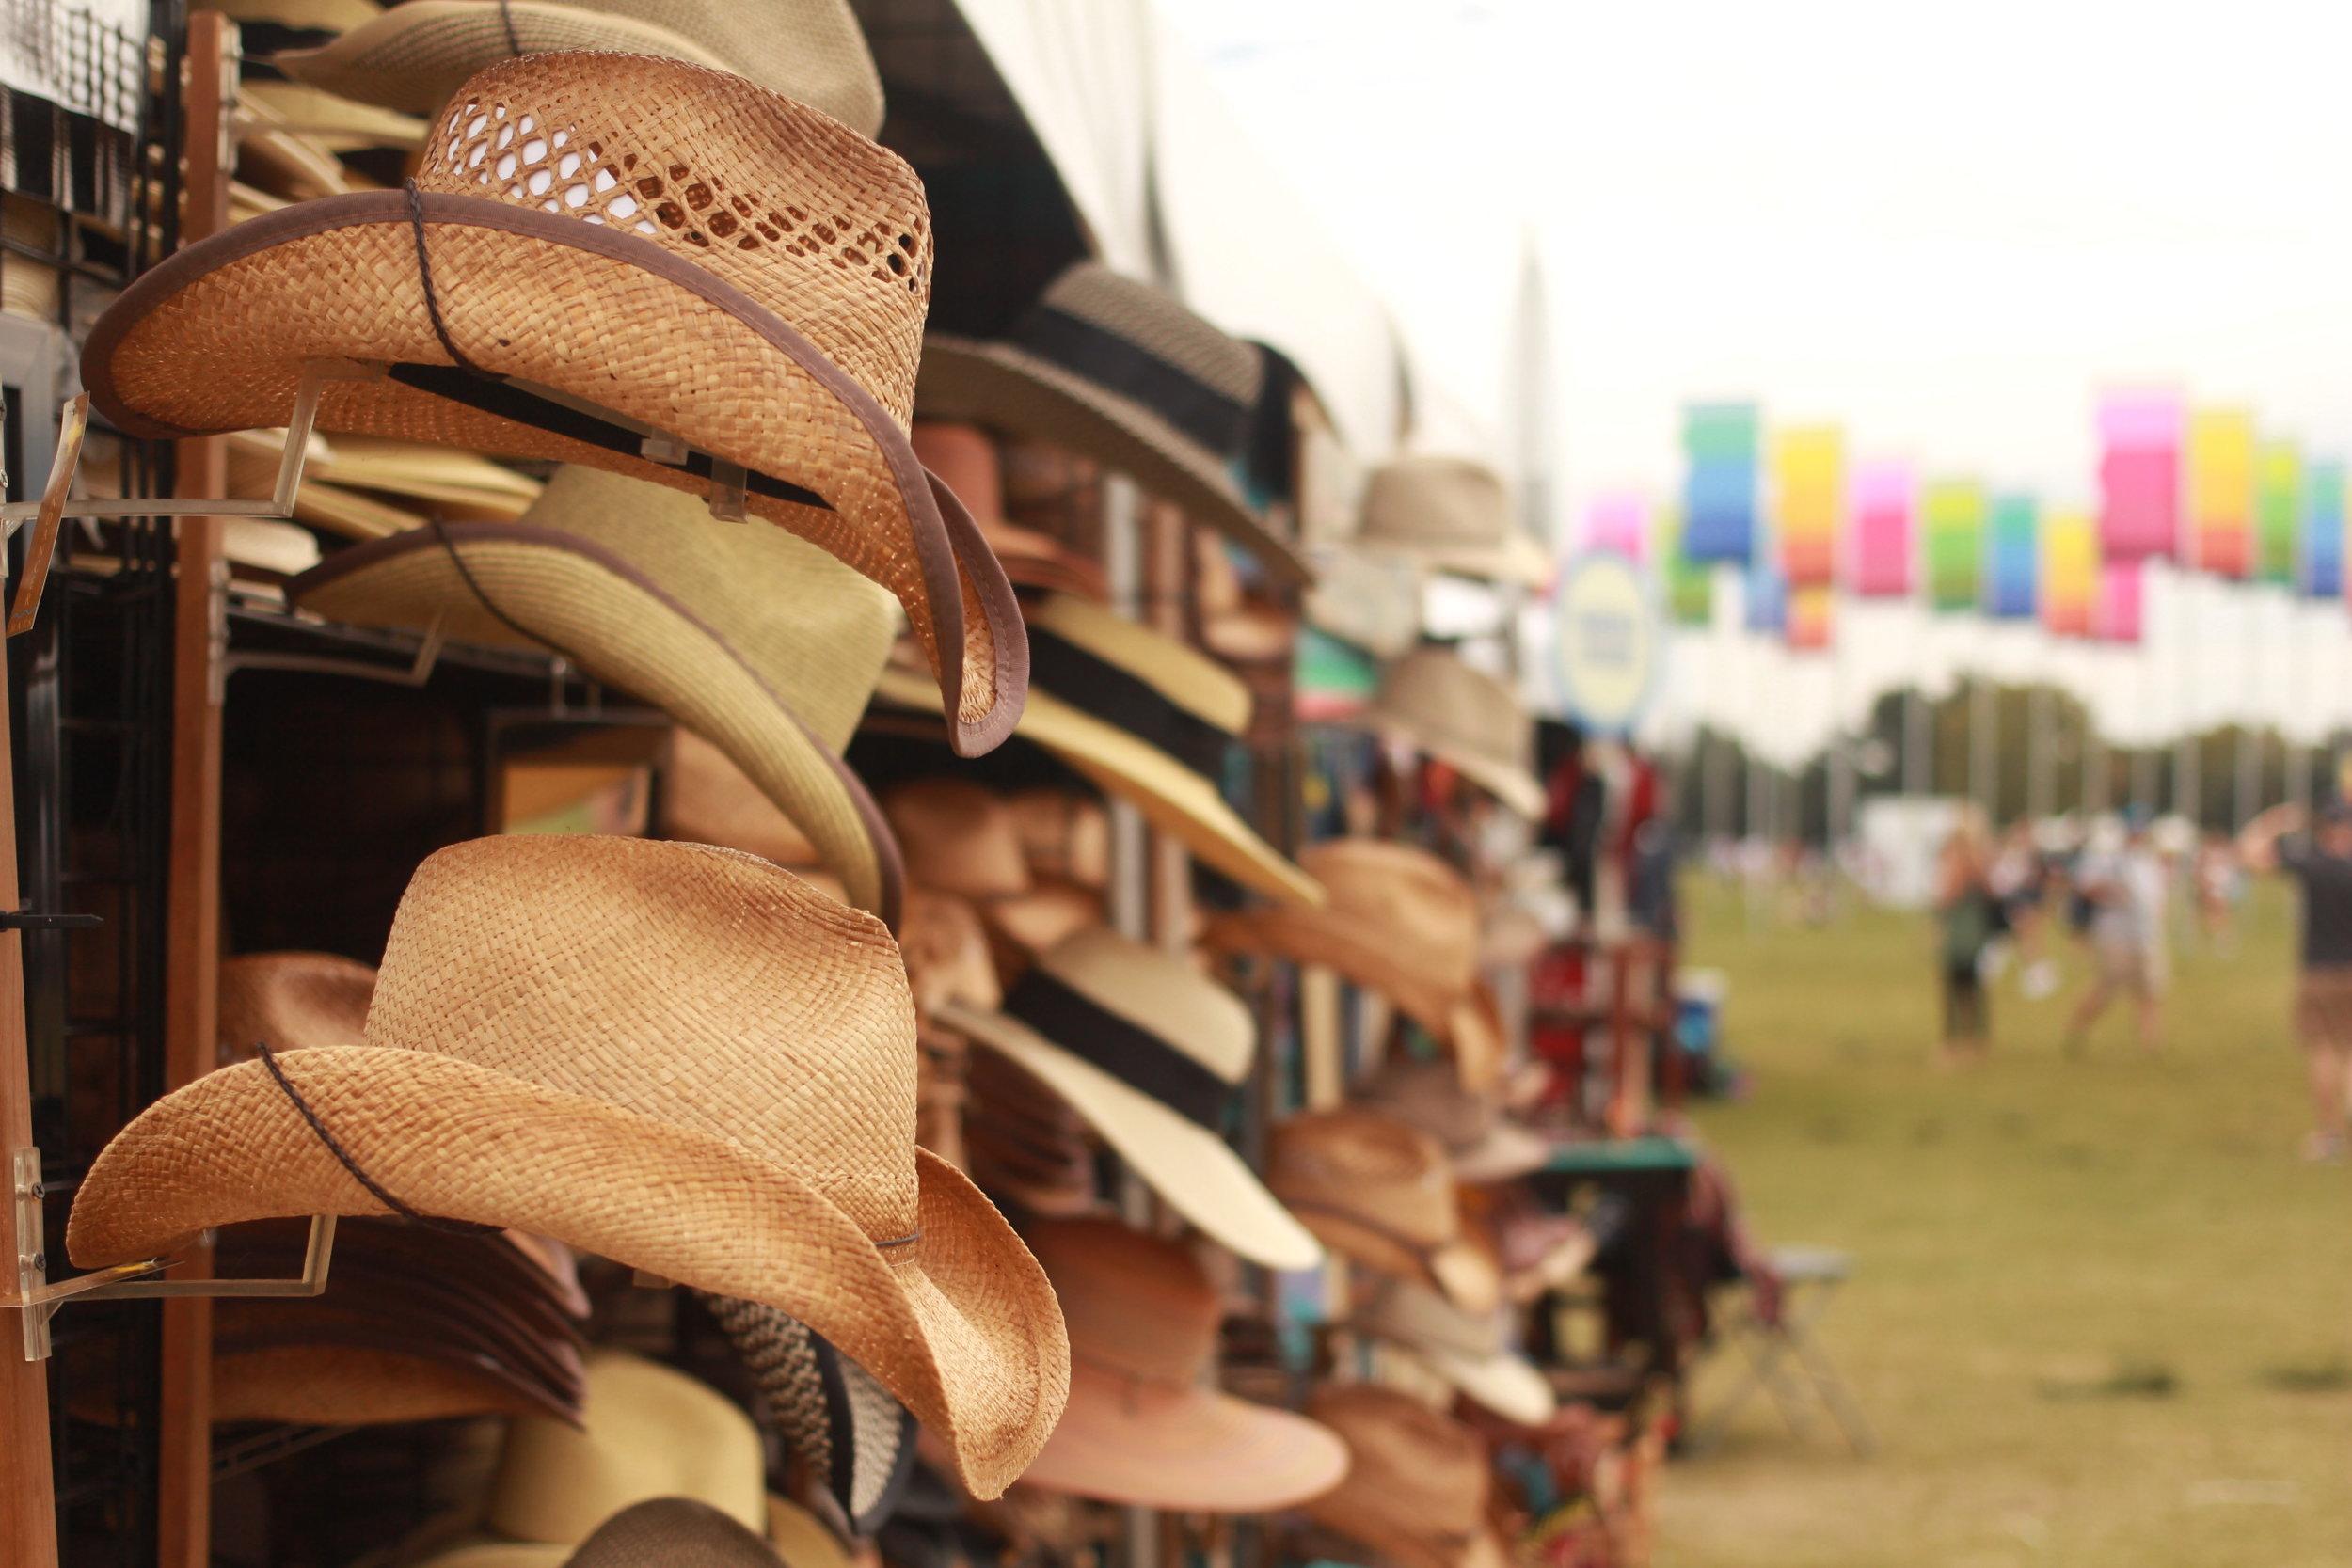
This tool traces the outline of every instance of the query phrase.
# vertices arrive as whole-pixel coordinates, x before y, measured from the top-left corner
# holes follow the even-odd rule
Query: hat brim
[[[686,1285],[775,1306],[805,1323],[863,1366],[948,1443],[967,1486],[978,1497],[997,1497],[1043,1446],[1067,1396],[1067,1339],[1051,1286],[1009,1225],[960,1171],[917,1148],[917,1240],[884,1248],[809,1181],[721,1136],[430,1052],[372,1046],[284,1052],[277,1064],[356,1166],[419,1212],[531,1230]],[[387,1212],[352,1176],[261,1061],[221,1068],[150,1106],[104,1148],[77,1192],[67,1236],[71,1257],[87,1268],[165,1255],[202,1229],[264,1217]]]
[[[434,322],[477,368],[504,383],[545,388],[665,434],[753,473],[781,476],[825,499],[822,508],[751,492],[745,511],[815,543],[898,596],[941,687],[953,748],[965,756],[986,752],[1012,730],[1027,683],[1026,632],[1010,584],[963,505],[919,464],[904,426],[795,327],[723,279],[636,232],[485,198],[438,194],[373,191],[322,198],[255,217],[170,256],[129,285],[93,327],[83,354],[82,377],[101,413],[128,435],[168,439],[285,424],[306,365],[321,358],[447,369],[454,364]],[[458,446],[494,454],[580,464],[707,496],[708,481],[629,451],[616,451],[383,376],[330,383],[319,402],[318,428]],[[531,309],[531,331],[517,333],[516,289],[573,303],[564,310]],[[692,364],[692,375],[645,375],[648,353],[671,345]],[[430,311],[418,261],[428,254],[436,290]]]
[[[651,23],[583,8],[528,0],[505,0],[492,7],[476,0],[405,0],[321,47],[276,54],[268,62],[293,79],[362,103],[423,116],[437,110],[474,72],[516,55],[561,50],[587,50],[665,56],[731,72],[739,68],[680,34]]]
[[[1449,1158],[1457,1180],[1479,1186],[1511,1180],[1547,1167],[1555,1150],[1552,1141],[1514,1121],[1501,1120],[1490,1126],[1477,1143],[1465,1149],[1450,1151]]]
[[[463,1417],[538,1414],[569,1420],[573,1413],[548,1387],[474,1353],[422,1342],[400,1348],[345,1343],[306,1336],[287,1343],[215,1350],[211,1418],[216,1422],[265,1421],[323,1426],[396,1424]]]
[[[1516,814],[1531,821],[1540,821],[1549,809],[1546,789],[1531,771],[1445,742],[1430,739],[1411,718],[1383,707],[1375,701],[1362,714],[1361,723],[1381,734],[1395,736],[1455,770]]]
[[[1491,1259],[1467,1239],[1458,1239],[1424,1252],[1408,1247],[1385,1229],[1355,1221],[1343,1212],[1320,1207],[1301,1215],[1310,1230],[1333,1253],[1378,1272],[1430,1286],[1463,1310],[1480,1315],[1494,1310],[1502,1299],[1500,1274]]]
[[[1030,693],[1016,733],[1048,749],[1108,794],[1135,804],[1153,826],[1182,840],[1196,855],[1239,883],[1288,903],[1320,905],[1326,895],[1320,884],[1278,852],[1244,822],[1210,783],[1154,747],[1041,690]],[[877,689],[878,697],[902,706],[938,712],[939,696],[914,673],[895,667],[884,672]]]
[[[1327,907],[1244,910],[1214,916],[1203,928],[1200,945],[1216,953],[1267,955],[1302,966],[1327,967],[1353,984],[1386,997],[1441,1044],[1450,1042],[1458,1015],[1440,987],[1418,983],[1411,978],[1412,960],[1375,940],[1343,911]]]
[[[723,752],[807,838],[856,904],[897,928],[903,891],[903,871],[895,837],[864,784],[713,627],[612,553],[562,531],[527,524],[452,524],[347,548],[287,584],[294,607],[358,626],[442,628],[466,640],[502,644],[524,642],[517,626],[596,678],[650,701]]]
[[[1514,530],[1500,547],[1432,545],[1359,534],[1353,544],[1366,553],[1402,561],[1427,572],[1534,588],[1546,587],[1554,573],[1551,556],[1534,539]]]
[[[944,1025],[1008,1057],[1066,1101],[1110,1146],[1134,1173],[1197,1228],[1245,1259],[1279,1271],[1311,1268],[1321,1260],[1324,1253],[1311,1232],[1286,1210],[1234,1150],[1216,1132],[1057,1046],[1015,1018],[950,1005],[936,1015]]]
[[[1557,1394],[1540,1370],[1524,1357],[1506,1352],[1480,1354],[1418,1342],[1405,1346],[1455,1389],[1490,1413],[1522,1427],[1538,1428],[1551,1420],[1558,1408]]]
[[[1070,1402],[1060,1425],[1025,1478],[1025,1484],[1120,1504],[1169,1511],[1249,1513],[1288,1508],[1327,1493],[1343,1480],[1350,1458],[1345,1444],[1327,1428],[1290,1412],[1251,1403],[1210,1389],[1163,1386],[1125,1378],[1081,1361],[1073,1367]]]
[[[977,424],[1072,450],[1134,478],[1144,489],[1243,546],[1282,580],[1302,585],[1313,582],[1314,571],[1295,547],[1274,532],[1264,515],[1250,506],[1222,461],[1150,408],[1009,343],[935,335],[927,338],[917,383],[917,408],[922,418]]]

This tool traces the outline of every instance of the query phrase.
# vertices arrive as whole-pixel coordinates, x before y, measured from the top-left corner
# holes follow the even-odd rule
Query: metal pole
[[[2307,660],[2303,656],[2303,606],[2293,602],[2287,626],[2290,655],[2290,669],[2287,686],[2290,713],[2285,734],[2286,799],[2299,809],[2307,810],[2311,802],[2309,754],[2302,737],[2302,727],[2309,714]]]
[[[2200,690],[2196,605],[2202,593],[2202,583],[2185,569],[2177,575],[2175,598],[2181,609],[2182,626],[2177,690],[2183,714],[2181,731],[2175,744],[2173,792],[2175,809],[2201,832],[2204,823],[2201,753],[2201,705],[2194,700]]]
[[[1970,794],[1990,825],[1997,819],[1995,759],[1997,752],[1995,693],[1990,679],[1980,672],[1970,678],[1969,696],[1969,768]]]
[[[2026,815],[2028,821],[2037,823],[2050,816],[2053,808],[2051,769],[2052,760],[2053,691],[2045,680],[2037,680],[2028,691],[2027,737]]]

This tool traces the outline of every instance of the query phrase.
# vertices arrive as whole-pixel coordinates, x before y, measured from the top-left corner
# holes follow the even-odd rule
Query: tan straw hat
[[[1036,682],[1017,733],[1052,752],[1103,790],[1135,804],[1153,825],[1182,840],[1195,854],[1236,881],[1286,902],[1321,903],[1321,887],[1266,844],[1227,803],[1220,790],[1228,747],[1248,726],[1252,703],[1246,686],[1214,661],[1167,636],[1086,601],[1056,594],[1034,608],[1029,618],[1030,642],[1037,658]],[[939,699],[923,679],[896,663],[882,674],[878,693],[901,705],[937,708]]]
[[[406,0],[320,48],[277,54],[269,62],[294,79],[353,99],[418,114],[436,112],[473,73],[511,56],[558,51],[602,51],[669,57],[736,74],[823,112],[865,137],[877,135],[883,116],[882,84],[848,0],[763,0],[756,8],[727,0]]]
[[[1269,1133],[1265,1165],[1267,1185],[1332,1251],[1377,1272],[1430,1283],[1466,1310],[1492,1310],[1501,1296],[1495,1263],[1465,1240],[1451,1168],[1435,1138],[1391,1117],[1356,1108],[1299,1113],[1276,1125]]]
[[[1044,954],[1009,990],[1001,1013],[949,1005],[938,1012],[944,1025],[1010,1058],[1075,1108],[1136,1175],[1201,1231],[1249,1259],[1281,1270],[1310,1267],[1322,1256],[1313,1237],[1276,1201],[1220,1132],[1234,1091],[1248,1077],[1258,1041],[1252,1016],[1241,1001],[1182,960],[1104,929],[1080,931]]]
[[[1214,916],[1203,930],[1202,944],[1216,952],[1268,954],[1302,965],[1328,967],[1352,983],[1383,994],[1442,1042],[1452,1036],[1455,1006],[1476,981],[1477,900],[1463,879],[1439,858],[1412,846],[1367,838],[1345,838],[1316,843],[1301,852],[1298,864],[1327,889],[1330,900],[1321,908],[1260,908]]]
[[[996,441],[979,426],[919,419],[911,429],[914,451],[928,470],[949,486],[967,506],[1015,588],[1070,594],[1105,603],[1110,595],[1103,567],[1043,532],[1010,523],[1003,515],[1004,482]]]
[[[1554,1391],[1539,1368],[1509,1348],[1502,1313],[1470,1314],[1438,1293],[1405,1279],[1383,1280],[1353,1318],[1363,1333],[1404,1350],[1477,1404],[1520,1426],[1540,1426],[1550,1419],[1558,1405]]]
[[[1220,1310],[1217,1293],[1197,1259],[1181,1244],[1144,1234],[1108,1218],[1041,1221],[1027,1235],[1063,1305],[1072,1336],[1073,1394],[1062,1422],[1025,1477],[1025,1483],[1112,1502],[1169,1511],[1246,1513],[1293,1507],[1337,1485],[1346,1465],[1346,1451],[1334,1434],[1297,1415],[1235,1399],[1202,1384],[1216,1354]]]
[[[142,437],[210,434],[287,423],[305,363],[325,358],[389,365],[384,374],[326,387],[317,427],[593,466],[725,501],[739,467],[747,512],[813,542],[898,595],[942,688],[958,751],[983,752],[1011,729],[1025,685],[1026,652],[1012,590],[959,501],[925,475],[906,437],[930,286],[931,237],[919,181],[899,158],[818,113],[736,76],[642,55],[547,54],[503,61],[471,78],[438,118],[410,189],[329,196],[259,216],[174,254],[125,290],[94,326],[83,357],[83,379],[107,420]]]
[[[1131,475],[1145,489],[1241,545],[1285,580],[1304,583],[1313,576],[1303,557],[1243,495],[1231,470],[1262,388],[1264,368],[1259,351],[1200,318],[1166,292],[1090,261],[1068,268],[1002,341],[987,341],[934,333],[925,346],[916,403],[925,419],[981,423],[1012,435],[1052,442]]]
[[[1364,490],[1357,546],[1369,553],[1396,555],[1428,570],[1534,587],[1549,581],[1552,566],[1545,548],[1518,526],[1503,480],[1491,469],[1467,458],[1414,454],[1391,461],[1374,471]]]
[[[1098,798],[1073,790],[1038,785],[1013,794],[1009,800],[1024,855],[1033,879],[1065,881],[1098,892],[1107,888],[1112,856],[1112,833],[1107,811]]]
[[[256,1041],[279,1049],[300,1046],[358,1045],[364,1042],[364,1023],[376,981],[374,967],[338,955],[295,951],[247,955],[224,959],[219,970],[216,1016],[220,1058],[223,1062],[252,1056]]]
[[[1058,1414],[1066,1387],[1066,1339],[1049,1287],[1009,1227],[961,1173],[914,1146],[914,1016],[897,950],[881,925],[755,858],[725,850],[625,838],[525,835],[472,841],[437,852],[421,866],[396,913],[363,1046],[300,1052],[220,1069],[152,1104],[103,1148],[76,1194],[67,1242],[86,1268],[158,1256],[209,1227],[279,1215],[408,1212],[528,1229],[695,1288],[781,1307],[861,1363],[941,1436],[976,1494],[995,1496],[1031,1458]]]
[[[1448,1064],[1396,1055],[1385,1062],[1357,1091],[1359,1102],[1429,1133],[1442,1145],[1458,1181],[1482,1184],[1512,1180],[1545,1167],[1554,1151],[1553,1142],[1504,1115],[1495,1098],[1466,1087],[1457,1069]]]
[[[1423,645],[1387,666],[1365,718],[1371,727],[1398,736],[1455,769],[1521,816],[1538,820],[1546,811],[1546,793],[1534,773],[1534,725],[1522,703],[1506,684],[1467,664],[1448,649]]]
[[[1321,1388],[1308,1405],[1308,1414],[1340,1434],[1351,1452],[1350,1467],[1341,1486],[1306,1505],[1310,1518],[1374,1550],[1395,1568],[1504,1568],[1510,1558],[1486,1517],[1491,1481],[1485,1447],[1470,1430],[1394,1390],[1361,1384]]]
[[[287,585],[298,609],[358,625],[433,627],[470,641],[548,647],[593,676],[641,696],[714,743],[803,834],[858,905],[895,924],[901,877],[896,847],[873,800],[837,754],[854,729],[889,649],[896,613],[888,594],[810,546],[777,530],[718,522],[688,497],[591,468],[561,468],[521,522],[442,525],[344,549]]]
[[[1031,884],[1012,809],[1004,797],[970,779],[936,777],[910,781],[891,787],[882,796],[880,807],[898,842],[910,879],[927,887],[976,900],[1026,893]]]

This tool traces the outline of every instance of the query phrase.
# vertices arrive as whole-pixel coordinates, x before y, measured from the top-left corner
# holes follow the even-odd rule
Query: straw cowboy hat
[[[144,438],[210,434],[286,424],[305,363],[326,358],[389,368],[326,388],[317,427],[598,467],[728,504],[739,491],[748,513],[812,541],[898,595],[940,684],[958,751],[983,752],[1011,729],[1025,685],[1025,647],[1011,589],[960,502],[923,472],[906,435],[928,298],[932,241],[919,181],[899,158],[814,110],[733,75],[645,55],[561,53],[505,59],[470,78],[438,118],[409,189],[333,195],[261,215],[175,253],[123,292],[91,329],[82,376],[105,419]]]
[[[1243,495],[1232,473],[1264,378],[1260,352],[1196,315],[1164,291],[1087,261],[1063,272],[1003,341],[984,341],[935,333],[925,344],[916,402],[925,419],[971,422],[1064,447],[1130,475],[1148,491],[1243,546],[1282,579],[1304,584],[1313,577],[1304,558]]]
[[[1327,890],[1329,901],[1321,908],[1258,908],[1214,916],[1204,928],[1200,942],[1214,952],[1272,955],[1300,965],[1328,967],[1352,983],[1384,995],[1441,1042],[1452,1037],[1460,1004],[1475,983],[1479,916],[1475,896],[1460,875],[1433,854],[1410,846],[1365,837],[1317,842],[1301,852],[1298,865]]]
[[[1249,1513],[1295,1506],[1337,1485],[1347,1465],[1344,1448],[1333,1433],[1290,1412],[1251,1403],[1202,1386],[1216,1356],[1220,1311],[1218,1294],[1197,1259],[1181,1244],[1139,1232],[1109,1218],[1046,1221],[1030,1227],[1028,1240],[1053,1281],[1070,1325],[1073,1362],[1071,1400],[1062,1421],[1024,1480],[1026,1484],[1117,1503],[1168,1511]]]
[[[456,1545],[423,1559],[416,1568],[848,1568],[848,1560],[836,1545],[828,1553],[820,1544],[811,1556],[805,1535],[795,1535],[791,1550],[752,1532],[723,1511],[690,1497],[657,1497],[617,1511],[577,1546],[483,1541]]]
[[[720,0],[408,0],[358,24],[322,47],[278,54],[268,62],[293,79],[351,99],[418,114],[432,114],[475,72],[512,56],[557,51],[598,51],[669,57],[743,76],[759,86],[819,110],[865,137],[876,135],[883,117],[883,93],[877,70],[848,0],[765,0],[755,8]]]
[[[1403,1279],[1384,1279],[1354,1315],[1355,1325],[1366,1335],[1402,1349],[1475,1403],[1514,1423],[1533,1427],[1549,1422],[1557,1408],[1556,1394],[1541,1370],[1508,1346],[1502,1313],[1469,1314],[1436,1292]]]
[[[1011,523],[1003,516],[1004,482],[996,440],[977,425],[918,419],[912,428],[913,448],[928,470],[949,486],[965,504],[1016,589],[1068,593],[1101,603],[1109,600],[1108,581],[1101,566],[1046,533]]]
[[[1469,1429],[1397,1391],[1361,1384],[1321,1388],[1308,1405],[1308,1415],[1340,1434],[1350,1450],[1350,1468],[1340,1486],[1305,1505],[1308,1517],[1373,1550],[1396,1568],[1505,1568],[1509,1557],[1486,1517],[1491,1481],[1486,1448]]]
[[[1245,1258],[1279,1270],[1311,1267],[1322,1255],[1313,1236],[1281,1207],[1220,1133],[1233,1092],[1247,1079],[1257,1044],[1254,1020],[1241,1001],[1182,960],[1104,929],[1080,931],[1042,955],[1009,991],[999,1013],[949,1005],[938,1010],[941,1022],[977,1043],[1001,1053],[1069,1102],[1139,1177],[1195,1227]]]
[[[1214,661],[1159,632],[1068,595],[1054,595],[1031,610],[1030,644],[1038,659],[1036,682],[1017,733],[1044,747],[1108,794],[1129,800],[1155,826],[1182,840],[1195,854],[1238,882],[1289,903],[1321,903],[1321,887],[1270,847],[1232,809],[1220,791],[1226,751],[1248,726],[1252,703],[1246,686]],[[937,708],[940,699],[919,676],[895,663],[882,674],[878,694],[900,705]]]
[[[520,522],[444,525],[342,550],[287,586],[296,608],[357,625],[441,628],[465,641],[549,647],[590,674],[651,701],[723,751],[803,834],[849,889],[850,901],[895,923],[901,876],[894,843],[872,800],[837,754],[853,731],[890,647],[897,612],[887,594],[806,544],[776,530],[717,522],[688,497],[591,469],[561,468]]]
[[[395,914],[363,1046],[297,1052],[221,1069],[151,1104],[103,1149],[76,1195],[67,1240],[74,1260],[89,1268],[163,1254],[206,1227],[284,1214],[413,1212],[532,1230],[694,1288],[779,1306],[860,1362],[942,1437],[975,1493],[995,1496],[1043,1443],[1066,1393],[1066,1338],[1049,1288],[1017,1238],[961,1173],[914,1146],[914,1017],[896,947],[880,923],[755,858],[727,850],[625,838],[519,835],[458,844],[424,861]]]
[[[1553,1153],[1553,1141],[1505,1117],[1494,1097],[1466,1088],[1458,1072],[1446,1064],[1392,1056],[1356,1091],[1359,1102],[1432,1135],[1443,1147],[1457,1180],[1482,1184],[1512,1180],[1545,1167]]]
[[[1539,588],[1549,578],[1552,564],[1545,548],[1518,526],[1504,483],[1493,470],[1470,459],[1434,455],[1401,456],[1373,471],[1364,492],[1356,546],[1369,553],[1399,556],[1425,569]]]
[[[1364,720],[1375,729],[1400,738],[1461,773],[1517,814],[1531,820],[1542,818],[1547,803],[1545,789],[1534,774],[1534,725],[1521,701],[1504,683],[1467,664],[1448,649],[1423,645],[1387,666]]]
[[[985,930],[1000,981],[1007,983],[1027,968],[1036,957],[1073,932],[1103,924],[1106,914],[1100,891],[1032,875],[1015,802],[967,779],[930,778],[901,784],[885,793],[881,806],[900,846],[911,883],[969,900]],[[910,695],[921,693],[920,684],[909,683]]]
[[[377,981],[374,967],[338,955],[290,951],[238,956],[221,961],[217,985],[216,1029],[221,1062],[251,1056],[256,1041],[277,1047],[363,1044],[366,1013]]]
[[[1494,1262],[1464,1239],[1453,1174],[1436,1139],[1389,1117],[1354,1108],[1295,1114],[1270,1130],[1265,1164],[1268,1188],[1332,1251],[1375,1271],[1426,1282],[1470,1311],[1490,1311],[1500,1299],[1500,1282]]]
[[[1101,800],[1082,792],[1050,786],[1038,786],[1012,793],[1009,802],[1025,859],[1033,879],[1065,881],[1098,892],[1107,887],[1111,869],[1112,835],[1108,814]]]
[[[983,1051],[973,1053],[966,1070],[971,1110],[963,1130],[974,1180],[999,1201],[1026,1215],[1069,1217],[1096,1212],[1102,1208],[1096,1138],[1082,1117],[1045,1084],[1008,1057]]]
[[[772,1307],[705,1294],[702,1299],[754,1377],[765,1419],[789,1451],[803,1460],[849,1534],[870,1535],[885,1519],[909,1481],[916,1454],[913,1417],[869,1374],[804,1325]]]

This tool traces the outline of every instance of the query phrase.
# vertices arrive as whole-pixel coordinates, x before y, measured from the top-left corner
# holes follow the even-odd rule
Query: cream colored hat
[[[1033,609],[1029,622],[1031,648],[1036,651],[1035,684],[1017,734],[1040,743],[1106,792],[1134,803],[1155,826],[1184,841],[1197,856],[1245,885],[1288,902],[1321,903],[1324,890],[1264,842],[1229,805],[1220,791],[1226,750],[1248,727],[1252,704],[1247,688],[1227,671],[1181,642],[1084,600],[1056,594]],[[938,698],[914,673],[894,664],[882,677],[879,694],[901,705],[938,707]]]
[[[1228,1102],[1248,1075],[1257,1044],[1254,1022],[1240,1000],[1179,959],[1100,928],[1073,935],[1044,954],[1011,988],[999,1013],[949,1005],[939,1011],[941,1023],[1009,1058],[1073,1105],[1141,1179],[1199,1229],[1251,1260],[1279,1269],[1309,1268],[1323,1256],[1312,1235],[1280,1206],[1221,1135]]]
[[[1539,1369],[1509,1348],[1500,1312],[1474,1314],[1464,1310],[1441,1295],[1406,1279],[1384,1279],[1354,1317],[1362,1332],[1406,1351],[1475,1402],[1516,1425],[1534,1427],[1549,1421],[1558,1408],[1555,1392]]]
[[[1467,458],[1431,455],[1401,457],[1375,470],[1366,485],[1356,545],[1368,552],[1396,555],[1428,570],[1534,586],[1549,581],[1552,565],[1545,549],[1516,524],[1505,483],[1493,470]]]
[[[598,467],[713,499],[809,540],[898,595],[939,683],[959,752],[984,752],[1011,729],[1025,688],[1026,651],[1012,589],[962,506],[921,469],[908,434],[933,244],[920,182],[902,160],[823,115],[735,75],[641,55],[555,53],[507,59],[479,71],[438,115],[410,188],[329,195],[262,214],[173,254],[126,288],[93,326],[83,353],[82,378],[105,419],[142,438],[216,434],[286,424],[306,366],[324,359],[383,367],[380,374],[325,387],[316,427]]]
[[[1540,819],[1546,812],[1546,792],[1534,774],[1534,725],[1520,699],[1504,683],[1467,664],[1448,649],[1423,645],[1387,666],[1363,721],[1377,730],[1393,735],[1454,768],[1522,817]]]
[[[516,835],[452,846],[422,863],[396,912],[362,1046],[294,1051],[220,1069],[152,1104],[103,1148],[76,1193],[67,1240],[74,1261],[93,1268],[167,1254],[202,1228],[275,1216],[414,1212],[530,1230],[692,1287],[779,1307],[859,1361],[943,1439],[974,1492],[993,1497],[1034,1457],[1067,1393],[1067,1342],[1049,1286],[1006,1223],[960,1172],[914,1146],[915,1024],[898,952],[882,925],[751,856],[702,847],[598,836]]]
[[[925,345],[916,402],[925,420],[967,421],[1063,447],[1134,477],[1144,488],[1239,544],[1286,581],[1305,583],[1313,576],[1304,558],[1243,495],[1232,472],[1264,379],[1261,352],[1196,315],[1166,292],[1089,261],[1067,269],[1005,339],[989,342],[934,333]]]
[[[377,17],[360,22],[325,47],[278,54],[269,62],[293,79],[347,98],[421,115],[435,112],[475,72],[512,56],[556,51],[591,50],[670,57],[744,76],[761,87],[822,111],[865,137],[878,135],[883,114],[882,85],[848,0],[764,0],[755,8],[724,0],[406,0]]]
[[[896,924],[901,875],[896,846],[873,800],[839,757],[887,657],[897,615],[888,593],[783,531],[716,521],[690,497],[589,468],[561,468],[519,523],[445,524],[345,549],[287,585],[296,608],[358,625],[440,628],[466,641],[551,648],[591,675],[645,698],[719,748],[810,841],[857,905]]]

